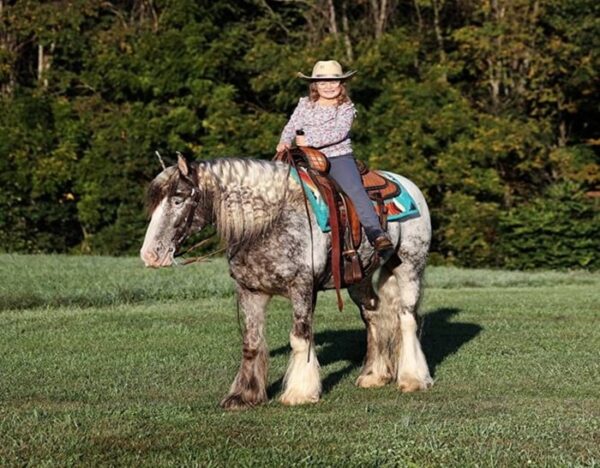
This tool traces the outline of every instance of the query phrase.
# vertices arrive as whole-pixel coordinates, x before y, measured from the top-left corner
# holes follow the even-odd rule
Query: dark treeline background
[[[172,159],[177,150],[199,160],[227,156],[272,157],[281,129],[300,96],[306,92],[306,84],[294,76],[297,71],[310,72],[315,60],[335,58],[347,68],[360,71],[351,82],[351,95],[359,110],[353,133],[356,155],[373,166],[399,172],[413,179],[424,191],[431,206],[435,233],[433,261],[469,266],[600,268],[600,209],[599,128],[600,4],[597,0],[122,0],[27,1],[0,0],[0,251],[129,254],[139,250],[146,224],[143,201],[146,184],[160,170],[154,150]]]

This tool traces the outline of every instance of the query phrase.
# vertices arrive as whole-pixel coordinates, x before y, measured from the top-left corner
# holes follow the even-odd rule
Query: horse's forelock
[[[154,211],[164,198],[168,194],[172,191],[173,187],[177,184],[179,172],[176,166],[171,166],[162,171],[160,174],[153,179],[148,188],[146,200],[147,212],[151,216]]]
[[[154,211],[165,197],[174,193],[182,176],[177,166],[170,166],[164,170],[151,182],[147,192],[146,205],[149,216],[151,216]],[[189,163],[189,173],[187,178],[191,182],[193,186],[198,186],[198,165],[195,163]]]

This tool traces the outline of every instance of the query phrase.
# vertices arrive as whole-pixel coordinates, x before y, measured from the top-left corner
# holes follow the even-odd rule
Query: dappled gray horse
[[[187,236],[213,224],[226,244],[230,273],[235,281],[240,308],[245,317],[241,366],[227,396],[220,403],[227,409],[250,407],[267,400],[267,369],[268,351],[264,331],[266,306],[273,294],[290,298],[293,308],[293,326],[290,334],[291,354],[280,401],[290,405],[318,402],[321,392],[321,383],[313,339],[313,315],[318,291],[334,288],[328,258],[330,236],[321,232],[315,219],[308,220],[301,187],[290,173],[290,167],[283,163],[244,159],[224,159],[188,164],[181,156],[176,166],[166,168],[151,183],[148,196],[151,218],[140,255],[147,267],[171,266],[177,250]],[[400,177],[402,183],[418,205],[421,216],[389,224],[389,231],[398,252],[381,268],[374,291],[371,272],[361,284],[349,287],[350,296],[359,308],[367,329],[367,347],[364,365],[356,383],[359,387],[379,387],[393,380],[400,390],[407,392],[423,390],[431,386],[432,380],[417,335],[417,308],[421,294],[422,278],[431,236],[429,212],[422,193],[410,180]],[[364,240],[360,250],[361,259],[368,259],[375,254],[369,243]]]

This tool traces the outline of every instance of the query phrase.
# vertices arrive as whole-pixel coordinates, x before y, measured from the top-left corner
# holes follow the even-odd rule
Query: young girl
[[[350,198],[353,202],[368,239],[382,257],[387,257],[393,253],[393,246],[388,235],[382,228],[372,203],[365,190],[354,158],[349,134],[356,111],[347,93],[345,81],[353,75],[355,71],[343,73],[340,63],[333,61],[317,61],[310,77],[301,73],[297,74],[302,78],[310,81],[309,96],[301,98],[289,121],[284,128],[276,151],[280,152],[290,148],[294,136],[297,145],[314,147],[324,153],[330,161],[330,175]]]

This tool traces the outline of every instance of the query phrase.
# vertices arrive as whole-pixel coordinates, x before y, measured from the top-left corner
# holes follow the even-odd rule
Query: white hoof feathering
[[[371,388],[382,387],[392,380],[392,376],[388,369],[388,366],[382,356],[378,354],[367,368],[356,380],[356,386],[363,388]]]
[[[292,349],[289,365],[284,380],[284,392],[280,398],[281,403],[288,405],[295,405],[318,402],[321,394],[321,382],[319,372],[319,366],[314,348],[314,345],[309,346],[310,342],[290,334],[290,342]]]
[[[404,392],[411,392],[428,389],[433,385],[433,381],[429,373],[427,362],[416,334],[417,328],[416,320],[412,314],[402,314],[400,318],[401,323],[402,343],[398,366],[397,380],[397,384],[400,390]]]
[[[360,375],[356,381],[356,385],[361,388],[376,388],[381,387],[387,384],[391,379],[385,376],[374,374],[369,374],[367,375]]]

